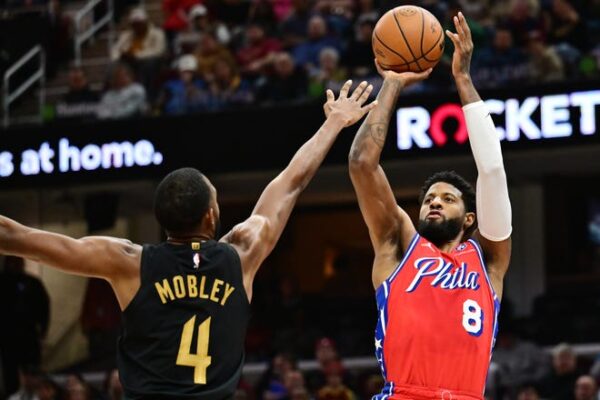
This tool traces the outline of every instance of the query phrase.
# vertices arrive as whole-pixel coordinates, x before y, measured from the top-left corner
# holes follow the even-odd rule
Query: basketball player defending
[[[388,130],[388,123],[397,98],[403,87],[426,77],[429,73],[397,73],[379,70],[385,81],[378,96],[379,106],[368,115],[354,140],[349,158],[350,174],[375,252],[372,276],[379,313],[375,342],[376,353],[386,384],[381,393],[373,399],[450,400],[474,400],[483,398],[484,387],[496,330],[496,321],[503,284],[503,278],[508,268],[511,248],[511,209],[499,140],[489,113],[474,87],[469,74],[470,61],[473,49],[470,31],[463,14],[453,18],[457,33],[446,32],[455,47],[452,64],[452,70],[463,106],[471,146],[478,170],[477,193],[464,179],[453,172],[436,173],[426,181],[421,193],[419,222],[416,229],[405,211],[397,205],[393,192],[379,163],[381,153]]]
[[[363,106],[373,88],[364,82],[348,97],[351,81],[343,86],[336,101],[329,92],[326,107],[332,110],[318,132],[300,148],[289,164],[263,191],[250,217],[218,241],[219,211],[216,188],[196,169],[186,168],[174,171],[164,178],[155,192],[155,215],[168,236],[167,241],[158,245],[136,245],[127,240],[105,237],[88,237],[76,239],[27,227],[0,215],[0,253],[19,256],[74,274],[104,278],[111,284],[123,312],[123,329],[118,348],[119,371],[127,399],[170,399],[219,400],[232,397],[241,374],[244,358],[244,342],[254,277],[263,261],[273,249],[281,234],[299,195],[311,180],[341,130],[355,123],[374,107],[375,103]]]

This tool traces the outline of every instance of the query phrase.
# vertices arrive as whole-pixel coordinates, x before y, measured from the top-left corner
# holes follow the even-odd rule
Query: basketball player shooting
[[[378,97],[379,106],[369,113],[355,137],[349,156],[350,174],[375,252],[372,276],[379,314],[375,340],[376,353],[385,381],[383,391],[373,399],[413,399],[468,400],[483,399],[484,387],[497,326],[497,317],[503,286],[503,278],[508,268],[511,249],[511,209],[499,140],[489,113],[473,85],[469,72],[473,45],[469,28],[460,12],[454,19],[456,33],[446,32],[455,47],[452,63],[452,71],[463,107],[472,151],[478,171],[476,193],[467,181],[454,172],[438,172],[426,180],[421,192],[419,221],[416,228],[406,212],[397,205],[392,189],[379,162],[389,123],[397,98],[403,88],[428,76],[431,70],[421,73],[384,71],[378,66],[384,82]]]
[[[326,120],[314,136],[299,149],[289,164],[263,191],[250,217],[219,239],[219,209],[216,189],[204,175],[192,168],[179,169],[166,176],[156,189],[154,209],[157,220],[168,235],[167,241],[157,245],[138,245],[126,240],[108,237],[86,237],[78,239],[27,227],[0,215],[0,254],[20,256],[69,273],[106,279],[112,286],[123,313],[123,328],[118,347],[118,365],[121,379],[127,399],[169,400],[173,399],[218,400],[231,398],[241,376],[244,359],[244,342],[249,313],[253,280],[261,264],[273,249],[281,234],[299,195],[308,184],[342,129],[355,123],[376,106],[374,102],[364,106],[373,88],[364,81],[348,96],[351,84],[348,80],[336,100],[330,92],[326,106],[330,111]]]

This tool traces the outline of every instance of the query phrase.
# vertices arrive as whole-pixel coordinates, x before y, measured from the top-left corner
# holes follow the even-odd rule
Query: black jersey
[[[123,328],[118,347],[118,366],[126,397],[130,399],[178,399],[219,400],[231,397],[235,390],[242,372],[244,357],[244,341],[250,310],[246,292],[243,285],[241,263],[237,253],[230,245],[210,240],[202,243],[145,245],[142,252],[140,277],[141,285],[138,292],[123,313]]]

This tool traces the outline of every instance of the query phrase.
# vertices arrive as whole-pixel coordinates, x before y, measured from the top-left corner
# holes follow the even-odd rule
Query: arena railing
[[[81,66],[82,51],[82,47],[85,42],[93,38],[99,30],[108,25],[108,54],[113,43],[114,27],[114,7],[113,0],[91,0],[75,14],[74,19],[74,61],[77,66]],[[96,7],[104,1],[106,4],[106,14],[94,22],[86,23],[86,18],[93,22],[94,17],[93,12]]]
[[[6,127],[10,125],[10,105],[21,96],[32,86],[39,81],[40,87],[38,92],[39,108],[38,116],[41,120],[45,96],[45,54],[41,45],[37,45],[33,47],[10,67],[4,74],[3,81],[3,126]],[[39,66],[28,79],[12,91],[10,87],[10,78],[21,69],[32,59],[37,56],[39,57]]]

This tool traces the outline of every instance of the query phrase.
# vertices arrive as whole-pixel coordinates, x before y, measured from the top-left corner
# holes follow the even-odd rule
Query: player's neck
[[[169,234],[167,238],[167,242],[175,244],[186,244],[192,242],[204,242],[213,239],[210,235],[202,233],[187,234],[189,235],[181,234]]]
[[[436,247],[440,250],[445,253],[450,253],[454,249],[460,244],[460,238],[455,239],[448,242],[440,243],[434,243]]]

